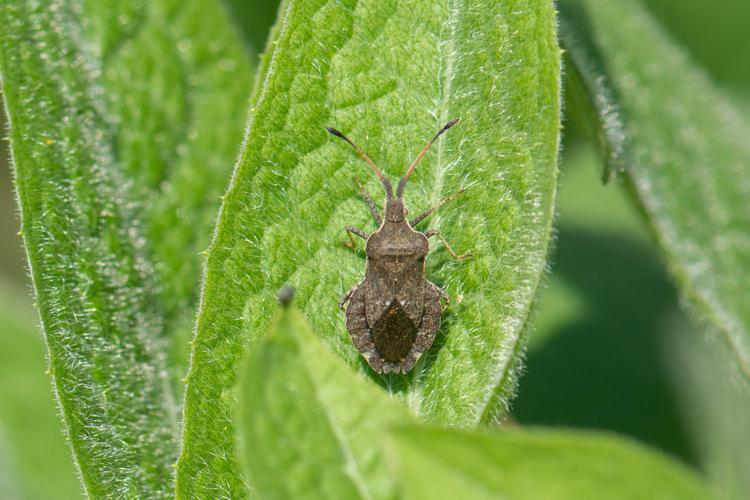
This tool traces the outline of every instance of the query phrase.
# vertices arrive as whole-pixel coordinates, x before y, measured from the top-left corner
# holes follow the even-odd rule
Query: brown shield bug
[[[349,143],[370,166],[381,181],[386,195],[384,219],[366,189],[360,183],[360,189],[378,228],[372,235],[352,226],[345,227],[350,236],[354,234],[366,240],[366,253],[367,263],[365,279],[343,296],[338,305],[342,310],[347,302],[346,325],[354,344],[377,373],[407,373],[412,369],[419,358],[432,344],[441,322],[441,298],[448,302],[448,294],[425,278],[425,259],[429,250],[428,238],[438,236],[455,259],[469,258],[471,254],[457,255],[437,230],[418,231],[413,228],[441,205],[454,199],[461,191],[445,198],[438,204],[424,211],[410,221],[406,220],[407,211],[403,199],[403,192],[414,169],[430,147],[444,132],[457,123],[457,119],[445,124],[414,160],[400,181],[394,196],[390,182],[364,152],[342,133],[332,127],[326,130]]]

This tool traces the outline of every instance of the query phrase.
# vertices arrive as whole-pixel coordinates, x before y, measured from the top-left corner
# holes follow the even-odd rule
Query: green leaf
[[[44,332],[50,353],[51,369],[66,428],[77,459],[86,493],[90,496],[166,496],[170,482],[169,465],[175,452],[175,411],[166,384],[159,346],[159,309],[154,306],[149,265],[143,254],[140,231],[126,189],[126,183],[114,157],[110,130],[98,97],[103,90],[96,83],[95,69],[81,37],[81,24],[69,5],[57,3],[4,2],[0,7],[0,22],[4,27],[0,44],[0,69],[2,73],[23,232]]]
[[[137,496],[155,498],[171,495],[177,432],[175,398],[167,383],[182,373],[190,324],[199,287],[199,250],[207,244],[211,220],[239,141],[246,112],[244,102],[250,90],[250,70],[241,41],[231,28],[218,2],[162,0],[151,2],[80,1],[39,3],[18,0],[0,5],[0,59],[24,235],[58,398],[86,491],[91,496]],[[173,351],[171,364],[165,361],[169,348]]]
[[[640,499],[681,500],[710,498],[708,489],[693,472],[655,452],[622,439],[600,434],[566,431],[505,431],[492,434],[451,430],[440,430],[408,426],[394,431],[389,456],[394,473],[398,475],[405,499],[443,498],[482,499],[575,499],[579,500]]]
[[[750,181],[745,171],[750,161],[750,125],[738,115],[727,100],[668,38],[636,1],[567,0],[561,3],[564,22],[563,36],[575,71],[574,80],[586,93],[598,118],[599,134],[610,167],[624,171],[626,181],[666,255],[668,264],[692,310],[705,321],[728,348],[728,361],[736,364],[746,383],[750,382],[750,290],[748,279],[750,272],[750,217],[745,207],[750,195]]]
[[[298,289],[298,303],[328,347],[356,368],[402,396],[423,417],[453,425],[474,425],[495,420],[512,395],[523,349],[525,327],[546,266],[555,191],[559,124],[559,54],[555,32],[555,15],[552,2],[426,1],[399,2],[376,0],[334,2],[289,0],[284,4],[255,103],[244,150],[225,200],[210,253],[186,399],[183,449],[177,479],[184,482],[216,470],[216,486],[235,492],[242,488],[232,453],[232,430],[226,425],[235,403],[232,391],[243,350],[267,332],[274,291],[288,281]],[[349,338],[336,301],[364,276],[364,256],[345,247],[344,225],[353,224],[372,232],[374,226],[351,178],[357,174],[381,200],[377,179],[347,145],[325,133],[324,125],[339,127],[361,146],[394,180],[440,125],[457,116],[463,120],[442,138],[417,169],[405,194],[413,214],[463,187],[467,192],[430,219],[459,251],[473,251],[474,260],[454,262],[441,247],[428,257],[427,278],[446,288],[454,299],[432,352],[408,377],[380,377],[368,371]]]
[[[5,283],[4,277],[0,276],[0,370],[0,440],[5,448],[0,459],[8,459],[10,469],[0,462],[0,498],[74,499],[81,497],[81,489],[76,477],[72,458],[64,440],[52,396],[51,386],[45,372],[44,348],[41,336],[36,327],[33,310],[25,290],[12,288]],[[19,495],[6,495],[2,489],[2,476],[7,473]],[[39,480],[41,470],[45,480]]]
[[[750,497],[750,424],[750,389],[745,383],[740,383],[734,366],[726,362],[725,346],[705,339],[703,333],[685,321],[672,320],[666,324],[669,335],[665,347],[671,352],[669,367],[675,385],[681,397],[686,427],[692,438],[694,447],[698,450],[700,464],[717,488],[717,498],[742,500]]]
[[[0,498],[13,499],[20,498],[19,489],[16,483],[15,470],[10,461],[6,443],[7,443],[6,434],[0,424]]]
[[[727,86],[738,92],[746,93],[750,83],[750,65],[737,63],[737,55],[750,52],[750,37],[744,36],[747,19],[750,19],[750,3],[733,0],[716,0],[711,2],[711,23],[706,23],[706,4],[699,2],[686,2],[682,0],[650,0],[645,6],[681,47],[685,47],[697,63],[708,70],[710,77],[722,86]]]
[[[246,104],[252,87],[253,74],[247,53],[239,36],[231,27],[227,14],[219,2],[196,0],[122,1],[114,0],[88,0],[83,3],[89,38],[95,41],[102,67],[102,84],[110,120],[115,124],[115,150],[128,178],[134,181],[134,194],[143,206],[143,220],[147,249],[159,273],[160,304],[163,310],[164,334],[171,343],[170,350],[176,378],[184,377],[187,366],[189,341],[194,329],[195,307],[199,294],[201,252],[207,249],[219,206],[219,198],[225,189],[241,142],[247,114]]]
[[[558,198],[558,207],[554,271],[545,288],[526,357],[525,368],[513,406],[513,417],[523,425],[556,426],[607,430],[628,436],[689,463],[697,463],[695,447],[685,428],[685,418],[665,366],[674,356],[672,349],[665,345],[665,317],[672,314],[678,303],[676,290],[669,280],[663,261],[625,191],[602,183],[594,173],[602,162],[593,147],[580,145],[564,149],[561,168],[563,181]],[[577,124],[567,121],[566,130],[571,131]]]
[[[238,29],[242,31],[245,40],[249,46],[257,51],[262,50],[265,46],[268,37],[269,27],[273,26],[280,6],[280,0],[271,0],[255,1],[249,2],[245,0],[224,0]]]
[[[296,309],[281,311],[271,326],[270,335],[251,353],[242,383],[239,426],[243,435],[243,456],[249,473],[251,488],[263,498],[344,498],[381,499],[394,497],[394,484],[381,453],[382,438],[388,425],[408,422],[411,418],[403,406],[389,399],[385,392],[367,382],[326,349],[314,335],[306,321]],[[189,482],[190,488],[179,493],[186,498],[194,497],[197,491],[214,496],[220,493],[209,484],[200,484]]]

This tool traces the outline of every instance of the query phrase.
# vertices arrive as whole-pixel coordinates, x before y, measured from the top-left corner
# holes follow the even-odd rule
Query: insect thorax
[[[410,228],[407,222],[404,221],[399,223],[394,223],[384,222],[383,226],[370,236],[366,245],[366,252],[368,259],[375,260],[390,257],[408,257],[414,259],[424,259],[429,249],[427,238],[422,234],[415,231]]]

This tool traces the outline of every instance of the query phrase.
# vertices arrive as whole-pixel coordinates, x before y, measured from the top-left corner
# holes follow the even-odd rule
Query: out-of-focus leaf
[[[215,472],[213,488],[235,494],[243,489],[233,457],[231,429],[226,425],[236,403],[232,391],[243,349],[266,333],[275,289],[290,281],[298,290],[298,303],[328,347],[362,372],[367,372],[345,329],[344,318],[335,305],[341,295],[363,278],[364,258],[343,245],[347,223],[374,229],[351,177],[359,174],[382,200],[378,181],[348,145],[325,133],[326,124],[340,128],[368,152],[391,178],[396,178],[433,133],[452,117],[463,121],[444,136],[416,170],[405,195],[413,214],[462,187],[469,188],[453,206],[445,207],[430,220],[459,251],[473,251],[474,260],[453,262],[442,248],[428,257],[427,277],[444,287],[454,299],[433,349],[408,377],[369,375],[405,398],[421,416],[448,424],[469,426],[494,421],[504,410],[515,388],[515,375],[521,362],[527,318],[546,267],[554,202],[559,126],[559,49],[556,42],[554,5],[549,1],[471,2],[290,0],[285,2],[266,63],[244,150],[223,205],[216,236],[210,252],[186,401],[184,443],[177,475],[182,484]]]
[[[682,400],[682,410],[686,418],[688,429],[698,450],[701,464],[717,487],[717,498],[742,500],[750,497],[750,409],[750,390],[732,365],[726,363],[726,347],[712,340],[707,341],[696,328],[675,316],[665,327],[669,334],[663,343],[665,352],[669,353],[668,362],[674,384]]]
[[[526,358],[524,375],[519,382],[518,396],[513,402],[513,415],[522,425],[561,426],[612,431],[635,439],[649,446],[661,449],[692,465],[698,461],[664,361],[672,352],[663,345],[665,319],[673,314],[678,302],[677,291],[671,283],[656,246],[650,239],[638,213],[634,211],[625,191],[602,183],[593,172],[602,164],[593,147],[564,148],[561,181],[554,272],[540,301],[538,314]],[[567,122],[567,131],[579,124]]]
[[[35,325],[34,312],[29,304],[23,302],[25,294],[6,285],[0,276],[0,432],[4,447],[4,454],[9,463],[10,471],[0,464],[0,475],[7,472],[20,498],[37,499],[69,499],[80,498],[81,492],[70,452],[65,443],[60,422],[56,415],[51,384],[45,373],[43,341]],[[4,495],[0,486],[0,498],[15,498]],[[40,471],[43,471],[44,480],[40,480]]]
[[[278,12],[280,8],[281,0],[270,0],[254,1],[250,2],[246,0],[223,0],[232,14],[232,18],[237,28],[241,30],[247,43],[255,53],[263,50],[267,41],[269,29],[276,21]]]
[[[251,480],[251,488],[263,498],[336,498],[387,499],[395,496],[392,474],[388,472],[381,450],[383,436],[388,425],[408,423],[410,417],[406,408],[391,400],[383,390],[367,382],[323,346],[299,312],[293,309],[282,311],[271,326],[269,335],[254,351],[249,359],[242,386],[239,426],[244,437],[242,454]],[[212,484],[203,484],[188,491],[180,491],[181,496],[191,498],[190,491],[211,491]]]
[[[199,285],[197,250],[206,244],[219,193],[240,142],[246,98],[250,91],[250,70],[243,47],[219,4],[213,1],[85,2],[6,2],[0,5],[0,60],[24,234],[58,397],[87,494],[91,496],[138,496],[154,498],[172,495],[172,465],[176,456],[176,408],[168,380],[183,369],[186,348],[168,364],[163,340],[188,345],[185,336]]]
[[[658,242],[666,254],[667,262],[688,304],[727,347],[727,362],[735,364],[746,381],[750,382],[750,284],[750,212],[746,208],[750,193],[750,179],[746,174],[750,159],[750,126],[668,38],[636,0],[566,0],[561,3],[563,35],[574,69],[573,80],[584,88],[599,117],[601,143],[605,146],[609,168],[622,170]]]
[[[20,495],[16,483],[15,471],[10,462],[10,458],[7,448],[7,442],[5,432],[0,421],[0,498],[11,500],[19,499]]]
[[[26,270],[23,263],[25,258],[22,248],[21,238],[18,234],[18,224],[16,214],[17,205],[13,195],[12,177],[10,163],[10,154],[7,140],[0,140],[0,275],[7,281],[23,282],[26,276]],[[7,137],[7,131],[6,114],[0,110],[0,138]],[[2,92],[2,85],[0,81],[0,100]]]
[[[142,235],[125,179],[114,155],[111,131],[101,102],[102,88],[98,85],[95,61],[83,42],[81,22],[71,4],[60,2],[39,3],[22,1],[0,3],[0,62],[24,236],[43,329],[50,354],[50,365],[65,424],[80,469],[85,490],[89,496],[166,496],[170,488],[170,468],[175,452],[176,420],[158,339],[160,330],[159,309],[152,294],[151,267],[144,257]]]
[[[550,500],[567,499],[586,500],[645,499],[673,500],[709,499],[709,490],[693,472],[655,452],[613,436],[567,431],[507,431],[489,434],[451,430],[435,430],[412,426],[402,428],[393,433],[392,451],[389,455],[394,473],[398,476],[405,499],[479,499]]]
[[[711,77],[716,79],[720,84],[728,86],[739,92],[747,94],[750,89],[750,65],[738,63],[737,55],[750,53],[750,37],[746,36],[747,22],[750,17],[750,2],[731,0],[713,0],[710,4],[710,18],[707,18],[707,4],[703,2],[676,0],[649,0],[644,5],[674,38],[679,45],[685,47],[701,66],[707,68]]]
[[[232,166],[241,146],[253,76],[248,54],[220,2],[215,0],[130,0],[85,0],[83,16],[88,37],[95,42],[96,55],[102,66],[101,86],[107,103],[108,118],[113,124],[115,152],[127,178],[133,180],[134,195],[141,205],[147,252],[153,261],[159,277],[159,299],[163,310],[164,334],[171,344],[170,357],[176,379],[184,377],[200,287],[201,252],[208,247],[221,196],[229,181]]]

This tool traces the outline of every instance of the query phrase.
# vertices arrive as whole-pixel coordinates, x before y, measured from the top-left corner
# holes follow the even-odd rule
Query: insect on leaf
[[[209,256],[186,399],[183,449],[177,473],[182,490],[198,496],[224,491],[238,497],[244,489],[233,454],[232,431],[226,424],[234,409],[238,365],[245,349],[266,334],[275,290],[288,281],[298,290],[297,303],[329,349],[403,399],[421,416],[450,425],[471,426],[494,421],[504,410],[514,390],[529,314],[547,264],[556,182],[560,111],[560,67],[552,2],[432,1],[357,1],[291,0],[284,3],[255,101],[244,149],[225,199]],[[365,263],[361,252],[347,247],[344,226],[351,224],[370,232],[375,229],[353,179],[359,175],[381,202],[384,196],[377,178],[352,150],[324,130],[334,126],[358,143],[390,179],[397,179],[438,128],[455,117],[462,120],[429,151],[411,177],[404,196],[412,216],[463,187],[467,191],[420,226],[438,228],[455,249],[474,253],[470,261],[454,261],[439,243],[427,258],[427,278],[445,289],[453,300],[432,349],[408,375],[373,375],[352,343],[337,305],[341,295],[363,278]]]

